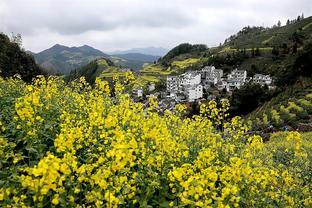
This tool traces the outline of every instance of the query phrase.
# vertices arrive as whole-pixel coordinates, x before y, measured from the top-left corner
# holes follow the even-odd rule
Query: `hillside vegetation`
[[[296,40],[299,45],[301,40],[312,40],[312,16],[304,19],[300,19],[293,23],[283,26],[276,26],[272,28],[254,27],[249,26],[244,28],[236,34],[227,39],[224,44],[224,47],[237,48],[263,48],[270,47],[270,48],[282,46],[284,44],[288,45],[292,45]]]
[[[92,61],[88,64],[78,69],[72,71],[65,79],[70,81],[79,79],[80,77],[84,77],[88,83],[93,84],[94,84],[95,81],[97,77],[107,78],[111,78],[115,75],[116,76],[123,75],[124,73],[120,71],[120,68],[115,66],[113,62],[110,59],[104,58],[100,59],[99,59]]]

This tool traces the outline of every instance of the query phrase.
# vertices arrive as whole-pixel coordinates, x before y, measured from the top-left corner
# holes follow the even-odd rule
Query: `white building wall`
[[[268,75],[259,74],[255,74],[253,78],[253,82],[256,83],[260,84],[261,85],[271,85],[272,83],[272,78]]]
[[[171,92],[176,92],[178,91],[179,83],[179,78],[177,77],[167,77],[166,86],[167,84],[167,92],[173,93]]]
[[[197,73],[199,74],[191,73],[188,73],[181,75],[182,77],[181,81],[181,85],[196,85],[201,83],[201,74]]]
[[[142,97],[143,95],[143,89],[139,88],[141,89],[137,89],[137,97]]]
[[[203,89],[202,85],[196,85],[198,86],[194,86],[186,89],[186,93],[188,101],[191,102],[192,102],[203,97]]]

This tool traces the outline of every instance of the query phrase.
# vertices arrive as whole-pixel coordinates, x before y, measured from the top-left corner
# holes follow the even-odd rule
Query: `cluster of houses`
[[[203,98],[204,90],[207,91],[213,87],[219,90],[226,90],[226,92],[231,92],[232,90],[241,88],[245,84],[249,82],[253,82],[259,84],[263,86],[266,85],[272,88],[272,78],[268,75],[256,74],[252,77],[247,77],[247,71],[235,69],[232,71],[225,77],[222,69],[217,69],[213,66],[207,66],[202,69],[198,71],[190,71],[180,75],[176,76],[168,76],[166,82],[166,87],[169,97],[173,98],[177,101],[184,101],[192,102],[199,99]]]
[[[139,100],[143,100],[149,96],[153,96],[160,97],[160,101],[165,105],[167,101],[171,106],[170,102],[172,101],[176,103],[185,101],[190,102],[197,100],[203,99],[205,95],[210,95],[213,100],[213,95],[209,92],[217,91],[222,92],[220,91],[226,92],[230,94],[235,89],[240,89],[244,85],[251,82],[254,83],[259,84],[262,86],[267,85],[269,89],[273,89],[274,87],[271,75],[256,74],[252,77],[247,77],[247,71],[235,69],[225,75],[222,69],[217,69],[213,66],[206,66],[200,70],[194,71],[189,71],[183,74],[174,76],[168,76],[166,79],[166,91],[156,92],[155,84],[151,83],[146,88],[143,93],[143,88],[138,88],[133,91],[133,97]],[[209,96],[206,97],[210,100]]]

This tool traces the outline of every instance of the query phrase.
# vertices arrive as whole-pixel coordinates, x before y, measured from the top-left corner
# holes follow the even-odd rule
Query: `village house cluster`
[[[197,71],[190,71],[180,75],[174,76],[168,76],[166,82],[166,89],[169,97],[173,98],[177,101],[185,101],[192,102],[199,99],[203,98],[204,90],[207,92],[210,88],[215,88],[220,91],[225,90],[226,92],[230,92],[237,88],[238,90],[245,84],[249,82],[253,82],[262,85],[262,86],[266,85],[272,88],[272,78],[268,75],[256,74],[252,77],[247,77],[247,71],[235,69],[232,71],[225,77],[222,69],[217,69],[213,66],[207,66],[202,69]]]

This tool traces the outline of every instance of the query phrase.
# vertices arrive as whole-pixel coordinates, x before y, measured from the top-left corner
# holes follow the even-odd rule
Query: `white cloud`
[[[221,0],[215,1],[207,0],[89,0],[0,0],[0,31],[7,33],[21,33],[23,38],[25,48],[35,51],[40,51],[56,43],[67,45],[80,45],[87,44],[106,51],[136,47],[157,46],[172,47],[181,42],[205,43],[211,46],[216,45],[230,35],[247,25],[256,25],[271,26],[279,20],[284,22],[289,18],[294,18],[303,11],[307,17],[312,14],[312,8],[308,7],[310,0],[272,0],[268,1],[262,0]]]

